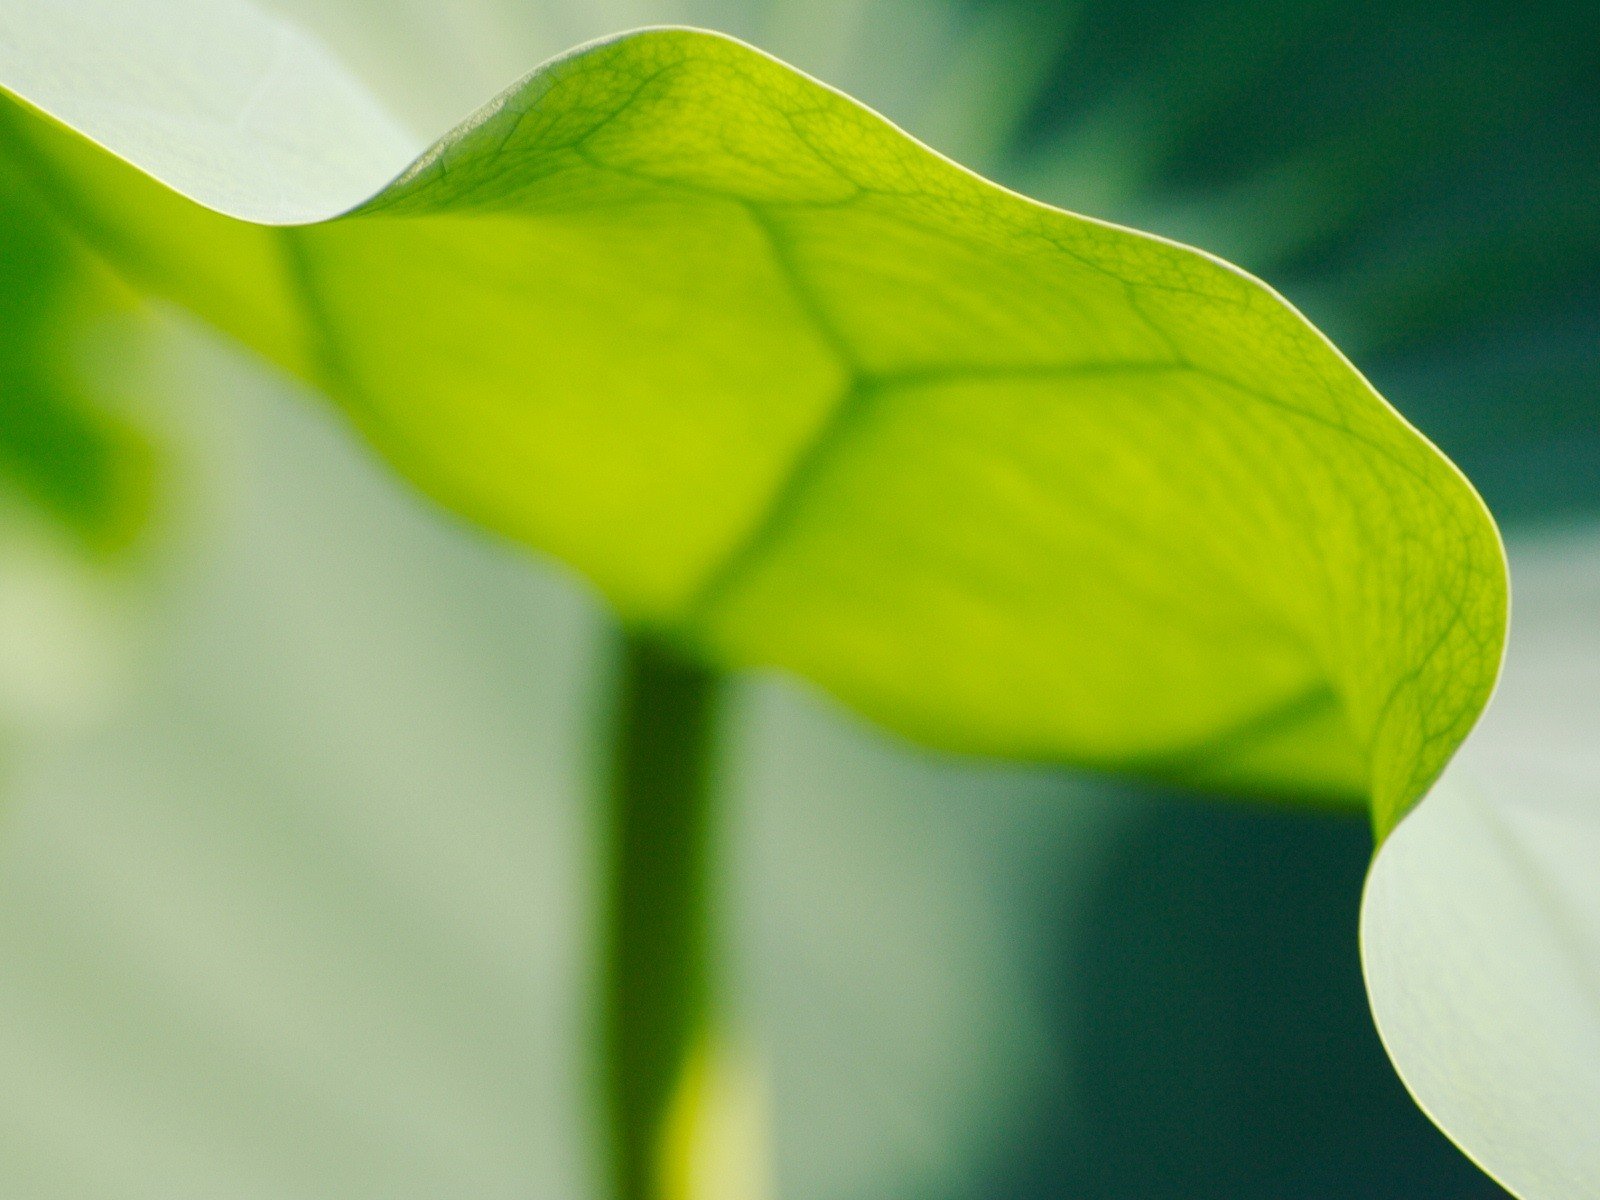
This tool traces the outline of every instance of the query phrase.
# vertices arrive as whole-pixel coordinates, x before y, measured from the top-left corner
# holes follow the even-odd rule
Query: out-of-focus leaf
[[[129,426],[91,397],[84,342],[90,329],[128,307],[128,298],[99,265],[65,237],[58,223],[30,202],[9,164],[0,163],[0,394],[0,494],[42,512],[87,550],[107,550],[127,540],[144,511],[148,464],[142,443]]]
[[[1505,679],[1489,713],[1433,796],[1382,846],[1372,868],[1363,909],[1362,944],[1374,1012],[1387,1047],[1419,1103],[1505,1185],[1523,1197],[1588,1197],[1600,1179],[1600,1142],[1594,1135],[1600,1100],[1600,880],[1596,850],[1600,845],[1600,760],[1594,741],[1600,722],[1600,537],[1592,526],[1545,536],[1513,552],[1518,598]]]
[[[118,345],[130,322],[131,295],[101,265],[64,235],[58,223],[29,199],[8,164],[0,163],[0,752],[13,759],[24,740],[74,724],[97,705],[116,669],[120,600],[131,538],[143,525],[149,504],[151,450],[129,421],[106,400],[113,387],[127,394],[128,379],[110,383],[90,344]]]

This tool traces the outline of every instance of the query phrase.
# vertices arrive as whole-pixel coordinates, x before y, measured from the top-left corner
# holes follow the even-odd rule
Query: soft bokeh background
[[[603,620],[578,582],[444,518],[387,475],[308,397],[170,313],[97,326],[81,348],[83,378],[154,444],[159,484],[143,538],[109,553],[13,496],[0,506],[0,689],[5,725],[0,871],[0,1194],[24,1200],[582,1197],[592,1185],[585,1076],[592,783],[610,652]],[[778,1194],[788,1200],[1003,1197],[1469,1198],[1499,1193],[1414,1110],[1384,1058],[1367,1014],[1356,953],[1356,910],[1370,843],[1362,818],[1299,814],[934,758],[884,740],[800,688],[759,679],[744,684],[725,774],[729,992],[765,1069]],[[862,97],[941,150],[1044,199],[1202,244],[1262,275],[1302,306],[1479,484],[1515,542],[1600,520],[1600,8],[1570,4],[945,0],[297,1],[280,6],[325,35],[419,133],[433,135],[546,55],[603,32],[675,19],[732,30]]]

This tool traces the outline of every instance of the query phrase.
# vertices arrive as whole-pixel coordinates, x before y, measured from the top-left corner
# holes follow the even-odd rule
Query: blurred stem
[[[719,677],[645,635],[632,633],[624,637],[605,833],[601,1038],[605,1133],[611,1176],[611,1200],[670,1200],[665,1157],[675,1109],[707,1036],[711,1003],[711,908],[712,764],[720,695]]]

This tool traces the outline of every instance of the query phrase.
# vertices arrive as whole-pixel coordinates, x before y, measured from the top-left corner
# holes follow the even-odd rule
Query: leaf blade
[[[1423,793],[1475,719],[1493,682],[1505,609],[1498,536],[1472,490],[1295,311],[1263,285],[1199,252],[1035,204],[959,169],[841,95],[728,38],[684,29],[619,36],[550,63],[479,113],[351,215],[277,233],[211,214],[52,132],[39,151],[126,245],[133,272],[177,249],[212,263],[250,239],[249,263],[282,253],[271,293],[249,298],[270,320],[241,319],[238,281],[145,272],[144,282],[239,330],[287,367],[318,378],[415,480],[479,522],[574,564],[628,620],[666,630],[729,666],[778,666],[800,673],[882,723],[946,748],[1176,775],[1201,784],[1370,794],[1381,832]],[[1332,724],[1325,713],[1271,747],[1296,765],[1274,772],[1227,736],[1324,693],[1339,699],[1347,744],[1318,757]],[[789,530],[750,558],[768,518]],[[1208,774],[1207,754],[1233,760]]]

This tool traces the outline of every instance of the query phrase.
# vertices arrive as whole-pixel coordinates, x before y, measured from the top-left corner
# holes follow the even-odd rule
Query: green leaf
[[[42,513],[83,550],[102,551],[124,543],[139,523],[145,507],[148,457],[140,437],[96,400],[81,350],[89,334],[128,309],[128,299],[99,265],[65,237],[48,213],[29,203],[19,180],[0,162],[0,291],[0,397],[4,398],[6,420],[0,426],[0,498]]]
[[[152,456],[148,442],[107,400],[128,393],[127,361],[119,362],[115,381],[96,368],[90,348],[115,344],[130,327],[131,295],[97,262],[65,236],[49,213],[30,201],[6,163],[0,163],[0,756],[9,768],[20,743],[77,725],[104,700],[115,677],[121,631],[117,611],[133,558],[129,551],[148,514]]]
[[[1510,1190],[1527,1197],[1591,1196],[1600,1177],[1600,1145],[1593,1136],[1593,1115],[1600,1107],[1600,874],[1595,868],[1600,822],[1594,803],[1600,784],[1594,737],[1600,713],[1600,531],[1592,524],[1513,546],[1518,598],[1505,679],[1485,720],[1434,792],[1380,849],[1369,877],[1362,913],[1363,957],[1377,1025],[1402,1076],[1424,1108]]]
[[[877,722],[944,749],[1144,774],[1209,787],[1368,802],[1384,835],[1432,784],[1485,706],[1500,660],[1506,614],[1505,566],[1494,526],[1470,487],[1301,316],[1263,284],[1198,251],[1029,202],[943,160],[852,100],[733,40],[692,30],[643,30],[549,62],[405,166],[416,147],[316,44],[246,5],[39,5],[7,17],[0,77],[24,103],[8,111],[2,147],[46,207],[141,286],[186,306],[329,394],[411,480],[474,522],[567,562],[595,584],[619,615],[727,668],[778,667],[808,679]]]
[[[1496,669],[1505,600],[1494,528],[1467,486],[1298,315],[1262,285],[1195,251],[1035,205],[955,168],[847,99],[736,42],[694,31],[651,31],[600,44],[549,65],[474,117],[351,215],[301,229],[264,228],[211,213],[41,120],[17,119],[13,142],[86,233],[145,285],[178,299],[325,388],[416,482],[484,525],[565,559],[596,583],[625,621],[658,629],[724,665],[790,668],[893,729],[953,749],[1151,773],[1214,786],[1371,796],[1385,830],[1437,774],[1482,707]],[[298,158],[299,126],[280,140],[303,173],[285,176],[270,216],[285,220],[311,211],[318,154]],[[219,111],[197,147],[158,146],[164,162],[228,163],[241,156]],[[197,172],[186,179],[209,204],[227,199]],[[255,91],[285,70],[268,59]]]

